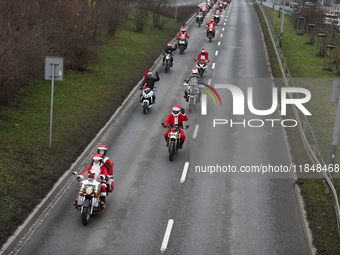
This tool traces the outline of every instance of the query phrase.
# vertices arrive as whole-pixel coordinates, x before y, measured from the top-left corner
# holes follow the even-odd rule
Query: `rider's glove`
[[[105,177],[102,173],[99,177],[100,182],[101,181],[104,181],[105,179]]]
[[[156,77],[160,76],[159,75],[157,71],[156,73]]]
[[[185,109],[183,108],[181,108],[181,112],[184,116],[185,112]]]

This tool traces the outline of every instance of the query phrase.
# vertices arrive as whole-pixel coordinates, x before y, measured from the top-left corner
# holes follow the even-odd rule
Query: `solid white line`
[[[212,84],[211,83],[211,79],[208,80],[208,85]]]
[[[222,30],[223,32],[225,28],[222,28]]]
[[[216,57],[218,55],[218,51],[216,51],[215,54]]]
[[[215,63],[213,63],[212,68],[213,70],[215,67]]]
[[[184,182],[186,178],[187,173],[189,165],[189,162],[185,162],[184,168],[182,174],[181,178],[180,183],[184,183]],[[198,131],[198,125],[196,125],[197,129]]]
[[[223,37],[223,34],[221,34],[220,37]]]
[[[222,43],[219,41],[218,44],[218,46]]]
[[[199,126],[200,125],[196,124],[193,136],[194,140],[197,136],[198,130],[199,128]]]
[[[173,219],[170,219],[168,222],[167,226],[163,240],[161,248],[161,252],[164,252],[166,250],[168,242],[170,237],[171,231],[174,221]]]

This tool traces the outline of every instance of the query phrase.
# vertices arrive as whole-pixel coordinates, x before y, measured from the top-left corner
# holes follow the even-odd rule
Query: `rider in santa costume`
[[[174,106],[172,109],[172,113],[170,113],[165,123],[164,122],[165,126],[174,126],[183,127],[183,121],[188,121],[188,118],[186,114],[185,113],[185,109],[178,105],[174,105]],[[182,129],[179,131],[181,136],[181,141],[180,148],[182,148],[186,137],[183,130]],[[164,135],[164,136],[166,143],[168,139],[168,135],[170,131],[170,128]]]
[[[101,198],[100,198],[104,203],[107,193],[106,189],[106,185],[103,181],[106,179],[107,175],[107,169],[103,162],[103,156],[100,154],[94,154],[92,160],[93,158],[93,163],[80,175],[77,176],[77,179],[80,180],[85,179],[86,175],[87,176],[96,180],[101,183],[101,188],[100,192]]]
[[[108,150],[106,145],[100,145],[97,149],[97,154],[101,154],[103,157],[103,162],[107,169],[107,172],[110,177],[106,182],[107,186],[107,192],[112,192],[114,188],[114,184],[113,167],[114,165],[107,155],[107,152]]]

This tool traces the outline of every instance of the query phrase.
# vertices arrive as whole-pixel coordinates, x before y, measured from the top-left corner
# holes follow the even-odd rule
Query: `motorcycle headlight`
[[[169,56],[166,56],[167,61],[169,58]]]
[[[87,195],[91,195],[93,191],[93,187],[91,186],[87,186],[85,189],[85,191]]]

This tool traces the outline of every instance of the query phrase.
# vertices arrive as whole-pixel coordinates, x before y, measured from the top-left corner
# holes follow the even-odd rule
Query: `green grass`
[[[303,87],[309,90],[312,94],[312,98],[309,103],[304,106],[313,114],[308,119],[316,137],[321,154],[324,159],[326,164],[328,164],[330,155],[330,147],[332,143],[332,138],[336,109],[336,104],[330,103],[331,83],[333,78],[339,78],[336,74],[336,69],[332,72],[322,70],[323,68],[323,59],[316,57],[316,45],[306,45],[305,42],[306,37],[296,35],[296,29],[293,29],[289,16],[285,16],[283,39],[282,46],[289,70],[293,78],[303,78],[294,80],[297,87]],[[333,202],[329,195],[324,194],[325,187],[320,179],[316,178],[299,178],[297,184],[301,187],[301,192],[305,202],[305,207],[310,227],[312,231],[314,244],[318,251],[318,254],[340,254],[340,241]],[[305,164],[312,165],[302,143],[298,129],[288,129],[287,132],[293,160],[296,165]],[[275,32],[278,37],[280,32],[281,20],[276,17],[275,24]],[[264,7],[272,21],[274,12],[271,8]],[[339,195],[340,189],[340,183],[338,178],[334,180],[336,189]],[[271,63],[277,62],[277,58],[269,53]],[[287,113],[287,118],[294,118],[291,108]],[[257,6],[254,6],[262,23],[263,19]],[[273,70],[274,77],[278,78],[277,71]],[[266,25],[262,24],[262,29],[267,30]],[[339,155],[335,163],[340,162]],[[265,37],[269,34],[264,31]],[[309,132],[306,137],[310,138]],[[268,51],[273,50],[268,47]],[[305,78],[315,78],[313,79],[303,79]],[[339,178],[339,173],[335,177]],[[274,69],[278,67],[274,65]]]
[[[150,68],[165,46],[175,35],[181,24],[172,20],[161,30],[152,30],[152,19],[146,26],[143,33],[135,33],[130,15],[130,19],[117,32],[114,39],[108,39],[102,36],[96,55],[97,63],[89,67],[87,71],[82,73],[66,70],[64,74],[64,81],[55,83],[53,111],[53,123],[52,150],[49,149],[49,132],[51,89],[51,81],[36,80],[20,91],[18,97],[10,107],[1,107],[0,112],[0,189],[4,193],[0,207],[0,245],[4,244],[6,240],[25,219],[33,209],[47,193],[58,179],[70,166],[120,105],[131,90],[143,76],[146,69]]]

